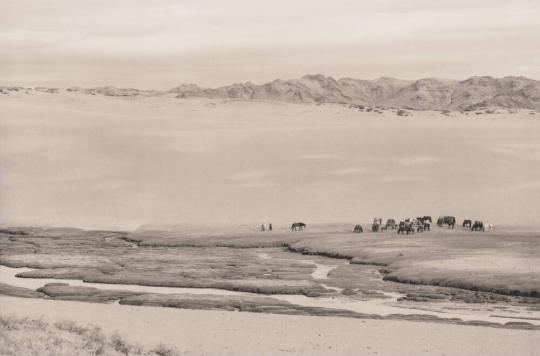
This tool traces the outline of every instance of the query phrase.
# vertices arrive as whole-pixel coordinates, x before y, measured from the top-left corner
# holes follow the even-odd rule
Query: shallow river
[[[495,322],[503,324],[510,321],[524,321],[536,325],[540,325],[540,312],[527,311],[523,308],[510,308],[493,312],[493,306],[477,305],[473,306],[463,303],[405,303],[396,301],[403,294],[378,291],[388,297],[365,300],[360,300],[341,295],[335,295],[331,297],[309,297],[302,295],[263,295],[251,293],[231,291],[219,289],[203,288],[158,287],[122,284],[87,283],[80,280],[66,279],[36,278],[18,278],[16,274],[33,270],[28,268],[13,268],[0,265],[0,282],[19,287],[35,290],[49,283],[65,283],[75,286],[93,287],[104,290],[121,290],[139,292],[169,294],[194,294],[261,297],[269,297],[307,307],[317,307],[348,310],[360,313],[386,316],[391,314],[422,315],[430,315],[442,318],[458,318],[466,321],[477,320]],[[317,264],[317,268],[313,274],[324,279],[327,274],[333,267]]]

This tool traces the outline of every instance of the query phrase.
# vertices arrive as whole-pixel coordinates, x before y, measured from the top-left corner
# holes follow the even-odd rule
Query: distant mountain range
[[[88,89],[76,88],[68,88],[67,91],[97,95],[116,96],[173,96],[177,98],[199,98],[254,100],[270,100],[294,103],[343,103],[388,108],[405,108],[419,110],[473,110],[484,107],[495,107],[513,109],[523,109],[540,110],[540,81],[522,77],[509,76],[502,78],[494,78],[489,76],[473,77],[462,81],[437,79],[403,80],[385,77],[374,80],[365,80],[349,78],[336,79],[318,74],[304,76],[298,79],[285,80],[277,79],[271,82],[259,85],[248,82],[238,83],[216,88],[206,88],[193,84],[183,84],[166,91],[127,89],[108,87],[101,87]],[[35,88],[34,90],[58,92],[56,88]],[[0,93],[6,93],[14,88],[0,87]]]

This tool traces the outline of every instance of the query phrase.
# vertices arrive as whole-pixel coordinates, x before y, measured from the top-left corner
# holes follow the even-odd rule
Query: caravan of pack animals
[[[397,224],[395,219],[391,218],[387,219],[385,224],[383,224],[383,219],[379,217],[375,217],[371,226],[371,232],[381,232],[391,230],[397,230],[397,234],[408,234],[421,233],[426,231],[430,231],[432,222],[432,216],[427,216],[412,218],[407,218],[401,221]],[[474,223],[469,219],[464,219],[462,225],[463,228],[470,228],[471,231],[491,231],[494,227],[494,225],[490,223],[484,223],[483,221],[475,220]],[[453,216],[440,216],[437,220],[437,226],[441,227],[446,226],[452,229],[456,226],[456,218]],[[291,224],[291,231],[300,231],[305,229],[308,224],[301,222]],[[353,230],[356,233],[360,233],[364,232],[364,227],[360,224],[356,224]],[[264,231],[264,225],[262,225],[262,231]]]

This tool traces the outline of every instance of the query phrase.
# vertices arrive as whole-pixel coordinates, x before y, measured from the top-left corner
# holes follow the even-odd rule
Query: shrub
[[[65,331],[76,334],[81,335],[82,335],[89,331],[89,329],[85,327],[82,327],[77,325],[72,321],[68,320],[65,320],[54,323],[54,326],[59,330]]]
[[[114,350],[125,355],[129,355],[131,347],[130,346],[127,342],[127,341],[122,338],[118,333],[114,333],[110,338],[110,343]]]
[[[95,327],[90,330],[84,335],[85,339],[83,345],[84,349],[90,350],[94,355],[101,355],[104,353],[106,346],[106,339],[104,335],[99,327]]]
[[[161,343],[154,349],[150,351],[152,352],[159,356],[175,356],[179,355],[178,351],[174,348]]]

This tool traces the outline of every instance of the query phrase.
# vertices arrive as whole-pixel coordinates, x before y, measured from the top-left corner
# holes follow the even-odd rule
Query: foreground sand
[[[315,317],[208,311],[181,310],[164,308],[121,306],[108,304],[96,304],[77,302],[0,297],[0,305],[3,312],[7,310],[10,315],[36,317],[44,316],[51,321],[71,320],[83,324],[93,323],[108,332],[117,331],[129,341],[152,346],[162,342],[175,346],[181,351],[194,354],[218,355],[225,354],[250,355],[257,354],[303,354],[308,355],[329,354],[340,355],[363,354],[392,355],[443,354],[452,355],[536,355],[540,347],[540,337],[537,331],[500,329],[481,327],[394,321],[362,320],[328,317]]]

